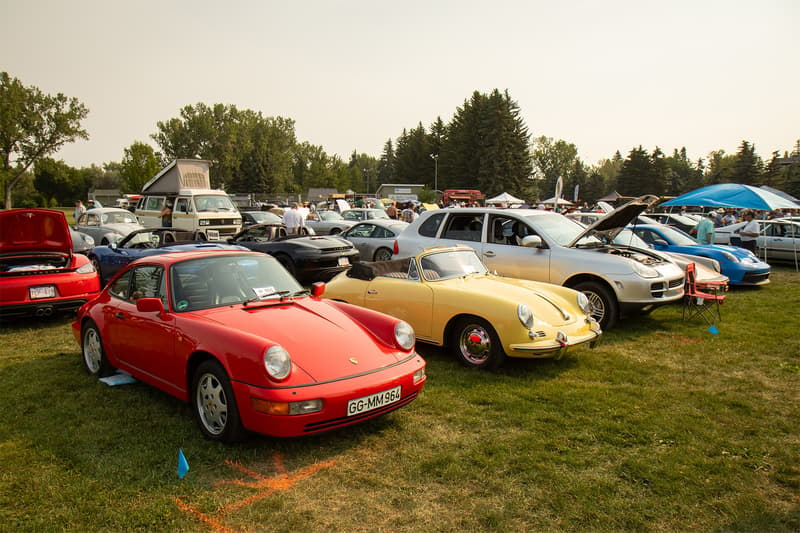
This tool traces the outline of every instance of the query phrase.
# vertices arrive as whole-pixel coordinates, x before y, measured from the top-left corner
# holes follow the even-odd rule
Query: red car
[[[69,227],[64,212],[44,209],[17,209],[0,212],[0,316],[49,316],[58,311],[71,311],[97,296],[100,288],[98,275],[88,258],[84,255],[73,253],[73,245]]]
[[[212,254],[204,252],[179,252],[137,259],[115,276],[97,298],[81,308],[72,326],[76,340],[81,344],[85,368],[90,374],[104,376],[118,368],[191,404],[202,432],[210,439],[231,442],[241,438],[246,430],[277,437],[298,436],[337,428],[375,417],[408,404],[417,397],[426,380],[425,361],[414,351],[415,335],[408,323],[381,313],[320,298],[325,284],[314,284],[311,295],[271,256],[251,251],[217,251]]]

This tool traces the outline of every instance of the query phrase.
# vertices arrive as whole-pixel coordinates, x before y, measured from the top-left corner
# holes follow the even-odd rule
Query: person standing
[[[79,222],[80,217],[85,213],[86,209],[80,200],[75,202],[74,213],[73,213],[75,225]]]
[[[714,232],[716,216],[716,211],[709,211],[706,215],[697,225],[697,239],[700,244],[714,244]]]
[[[162,209],[160,213],[162,227],[172,227],[172,204],[170,200],[166,200]]]
[[[398,217],[398,211],[395,205],[395,202],[392,202],[386,209],[386,214],[392,219],[397,219]]]
[[[758,223],[755,219],[754,214],[751,210],[746,211],[744,216],[746,223],[740,230],[739,234],[741,241],[742,247],[754,253],[756,252],[757,237],[759,236],[759,227]]]
[[[293,203],[291,207],[284,212],[283,218],[283,222],[287,229],[287,233],[291,235],[297,234],[299,230],[300,222],[300,216],[298,212],[298,207],[296,203]]]

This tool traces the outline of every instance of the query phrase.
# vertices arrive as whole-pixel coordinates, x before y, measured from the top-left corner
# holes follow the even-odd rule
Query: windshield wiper
[[[275,291],[271,293],[261,296],[256,295],[250,298],[244,302],[245,307],[250,304],[263,301],[271,297],[276,295],[280,297],[280,301],[283,301],[286,296],[290,294],[291,291],[286,290],[282,291]]]

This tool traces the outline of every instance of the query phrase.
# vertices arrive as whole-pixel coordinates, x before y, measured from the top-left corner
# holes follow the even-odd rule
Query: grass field
[[[496,373],[468,371],[439,349],[419,347],[428,362],[429,382],[419,399],[406,408],[366,424],[310,438],[278,440],[255,436],[234,447],[204,441],[186,405],[143,384],[108,387],[85,375],[67,318],[47,322],[19,321],[0,328],[0,403],[5,407],[0,430],[0,531],[582,531],[589,530],[800,531],[800,275],[787,267],[775,267],[771,285],[756,289],[734,289],[726,300],[718,335],[710,334],[702,322],[682,322],[679,306],[660,309],[609,332],[600,348],[577,352],[560,361],[512,361]],[[191,469],[183,481],[176,475],[178,448],[184,452]]]

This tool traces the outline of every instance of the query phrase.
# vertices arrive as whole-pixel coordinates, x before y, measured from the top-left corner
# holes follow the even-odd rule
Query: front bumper
[[[509,356],[523,358],[545,358],[552,357],[558,360],[568,353],[582,347],[588,343],[590,349],[594,349],[600,342],[602,335],[599,325],[595,323],[589,327],[589,331],[578,334],[569,335],[563,331],[559,331],[554,339],[550,339],[545,342],[534,342],[513,344],[509,345]]]
[[[350,425],[379,416],[409,404],[416,398],[426,382],[425,378],[415,384],[413,380],[414,372],[425,367],[425,361],[416,352],[402,362],[380,370],[346,379],[297,387],[275,388],[260,387],[237,381],[231,381],[243,426],[251,431],[276,437],[293,437],[326,431]],[[272,415],[257,411],[252,407],[251,398],[273,402],[295,402],[317,399],[323,399],[323,409],[317,413],[294,415]],[[396,402],[352,416],[347,416],[348,401],[397,387],[401,386],[401,398]]]

